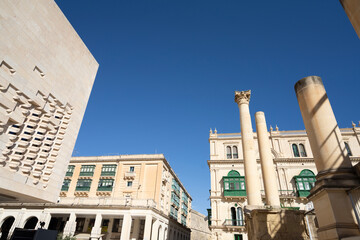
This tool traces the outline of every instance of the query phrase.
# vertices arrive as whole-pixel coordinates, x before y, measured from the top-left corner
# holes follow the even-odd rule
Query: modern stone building
[[[131,155],[88,157],[73,157],[70,162],[61,191],[60,197],[57,203],[0,204],[0,226],[3,231],[11,233],[15,227],[38,228],[40,222],[45,222],[45,228],[57,230],[65,235],[76,236],[80,240],[82,236],[86,239],[112,239],[133,240],[144,239],[148,240],[153,239],[190,240],[190,212],[192,199],[162,154],[151,154],[149,155]]]
[[[245,225],[244,208],[248,203],[245,184],[245,178],[242,141],[240,133],[232,133],[222,134],[215,131],[210,131],[209,139],[210,147],[210,159],[208,163],[210,169],[211,183],[210,199],[211,201],[211,223],[212,239],[216,240],[241,239],[247,239],[247,234],[244,225]],[[306,197],[310,194],[310,190],[314,185],[315,181],[316,169],[308,138],[305,131],[279,131],[277,126],[275,130],[271,128],[268,134],[270,140],[272,157],[276,175],[278,192],[281,207],[289,209],[298,209],[306,211],[312,209],[311,203],[309,203]],[[353,128],[344,128],[340,130],[348,153],[353,164],[354,165],[360,162],[360,126],[353,124]],[[261,186],[261,191],[262,205],[265,205],[265,198],[263,180],[258,147],[257,142],[254,147],[257,164],[255,170],[258,174]],[[316,239],[316,232],[313,228],[314,224],[311,217],[305,217],[306,228],[309,239]],[[257,134],[253,133],[254,141],[258,141]]]
[[[60,191],[61,186],[73,149],[86,107],[97,71],[98,64],[81,39],[53,0],[22,0],[18,1],[0,0],[0,102],[0,201],[40,202],[44,201],[55,202]]]

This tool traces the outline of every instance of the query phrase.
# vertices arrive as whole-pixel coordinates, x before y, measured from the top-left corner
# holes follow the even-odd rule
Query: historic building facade
[[[209,209],[209,215],[211,215],[210,227],[212,232],[212,239],[220,240],[236,239],[234,240],[247,239],[245,226],[244,208],[247,204],[244,168],[243,153],[241,139],[241,135],[237,133],[220,134],[215,130],[214,132],[210,131],[209,139],[210,147],[210,159],[208,163],[210,171],[211,183],[210,197],[211,203],[211,209]],[[281,207],[291,209],[309,210],[311,203],[308,203],[307,197],[315,182],[316,169],[307,135],[305,131],[280,131],[276,126],[275,130],[270,128],[269,136],[274,167],[276,171],[276,175],[279,192]],[[353,124],[353,128],[347,128],[341,129],[342,136],[348,153],[353,164],[354,165],[360,162],[360,126]],[[255,144],[255,149],[257,161],[257,167],[258,175],[261,179],[261,184],[263,204],[265,197],[259,157],[258,144]],[[306,217],[309,238],[316,239],[316,233],[312,227],[311,219]],[[257,140],[257,134],[253,133],[255,142]]]
[[[190,240],[190,223],[191,197],[182,184],[162,154],[151,154],[149,155],[131,155],[88,157],[73,157],[68,167],[59,198],[58,203],[28,204],[0,204],[0,226],[3,231],[11,233],[15,227],[35,228],[39,227],[40,222],[45,222],[45,228],[59,231],[66,235],[95,239],[120,239],[125,240],[156,239]]]
[[[0,7],[0,102],[0,202],[18,201],[27,202],[55,202],[60,191],[61,186],[73,149],[86,107],[97,71],[98,64],[76,32],[53,0],[38,0],[20,1],[0,0]]]

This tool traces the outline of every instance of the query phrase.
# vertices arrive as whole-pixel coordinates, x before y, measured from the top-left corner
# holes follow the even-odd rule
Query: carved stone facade
[[[208,163],[210,171],[211,185],[210,197],[211,205],[211,223],[210,228],[212,232],[212,239],[216,240],[235,239],[247,239],[247,233],[245,227],[245,218],[244,207],[248,205],[246,195],[245,186],[242,191],[242,179],[246,177],[244,170],[244,162],[242,158],[242,152],[241,135],[238,133],[232,133],[224,134],[211,132],[209,137],[210,149],[210,159]],[[313,183],[310,179],[314,180],[317,173],[306,131],[282,131],[270,129],[269,136],[279,192],[281,207],[285,209],[298,209],[307,211],[312,208],[306,196],[310,193],[309,189],[311,188]],[[341,133],[353,165],[360,163],[360,126],[353,124],[353,128],[347,128],[341,129]],[[305,226],[308,238],[316,239],[316,229],[314,229],[314,224],[313,216],[306,214],[304,220]],[[258,149],[258,144],[255,144],[256,148],[257,169],[261,182],[261,193],[264,206],[265,204],[265,196]],[[236,181],[231,182],[230,179],[240,179],[238,187],[236,185]],[[257,141],[257,136],[254,132],[254,140]],[[238,172],[239,176],[234,175],[234,171]]]
[[[0,50],[0,186],[1,195],[0,201],[21,201],[25,202],[56,201],[73,149],[97,71],[98,64],[54,1],[50,0],[30,1],[12,1],[2,0],[0,4],[0,33],[1,37]]]

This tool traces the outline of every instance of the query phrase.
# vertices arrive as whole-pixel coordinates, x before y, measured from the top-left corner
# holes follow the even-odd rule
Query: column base
[[[264,240],[283,240],[294,239],[292,240],[301,239],[310,239],[306,231],[304,220],[304,211],[298,210],[290,210],[278,208],[267,209],[263,208],[264,209],[248,209],[245,213],[245,219],[246,227],[249,239],[255,240],[259,239]]]
[[[102,228],[100,227],[93,227],[91,233],[90,239],[92,240],[96,240],[100,239],[101,235],[102,235],[101,232]]]
[[[351,202],[347,192],[351,189],[359,185],[359,178],[354,174],[353,169],[341,169],[337,171],[332,171],[320,172],[317,177],[317,181],[308,198],[313,202],[319,226],[318,233],[319,239],[323,240],[332,239],[341,239],[349,237],[360,236],[360,232],[356,220]]]

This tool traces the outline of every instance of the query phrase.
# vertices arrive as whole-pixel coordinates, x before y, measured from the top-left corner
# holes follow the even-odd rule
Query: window
[[[305,151],[305,146],[303,144],[299,144],[299,146],[301,157],[307,157],[306,150]]]
[[[77,191],[89,191],[90,189],[92,180],[90,179],[79,179],[77,183],[76,190]]]
[[[116,170],[117,165],[116,164],[113,164],[109,165],[103,165],[102,168],[101,176],[115,176]]]
[[[230,146],[227,146],[226,149],[227,159],[231,159],[232,157],[232,151]]]
[[[297,190],[299,197],[307,197],[310,193],[311,187],[312,189],[315,185],[315,180],[316,182],[315,175],[311,170],[305,169],[301,171],[301,172],[299,175],[294,177],[295,179]]]
[[[245,177],[241,176],[236,170],[231,170],[228,174],[228,175],[223,177],[224,191],[224,196],[246,196]]]
[[[69,179],[65,179],[62,186],[61,191],[68,191],[71,180]]]
[[[179,197],[180,193],[180,186],[178,182],[174,179],[173,178],[172,187],[173,190]]]
[[[93,176],[94,171],[95,167],[95,165],[82,165],[81,168],[80,172],[80,176]]]
[[[73,165],[69,165],[66,173],[66,176],[72,176],[74,171],[75,166]]]
[[[230,211],[231,213],[231,219],[227,219],[226,221],[226,225],[239,226],[244,226],[243,214],[242,209],[241,207],[237,207],[237,204],[235,204],[235,207],[231,207]]]
[[[128,181],[127,183],[127,187],[132,187],[133,182],[132,181]]]
[[[171,201],[172,205],[173,205],[177,208],[181,207],[180,206],[180,199],[178,195],[173,191],[172,190],[171,197]]]
[[[130,166],[130,167],[129,171],[132,172],[134,172],[134,166]]]
[[[292,144],[293,156],[296,157],[307,157],[307,155],[304,144],[300,143],[301,144],[294,143]]]
[[[233,158],[236,159],[238,158],[238,150],[237,146],[233,146]]]
[[[296,144],[292,144],[293,153],[294,157],[300,157],[298,146]]]
[[[98,188],[97,191],[112,191],[113,187],[114,180],[112,179],[100,179],[98,184]]]
[[[186,225],[186,216],[182,215],[181,216],[181,225],[182,223],[185,227]]]
[[[347,149],[348,156],[352,156],[352,153],[348,143],[346,142],[344,142],[345,146],[346,151]]]
[[[170,206],[170,216],[176,219],[178,218],[178,211],[174,206]]]

